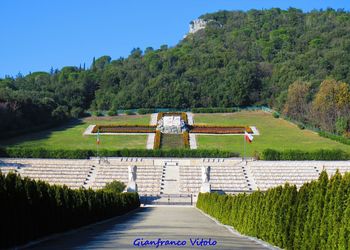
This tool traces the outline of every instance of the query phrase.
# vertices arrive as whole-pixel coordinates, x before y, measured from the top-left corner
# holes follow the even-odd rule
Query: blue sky
[[[305,11],[330,7],[335,9],[342,8],[349,10],[349,0],[256,0],[118,0],[68,0],[52,1],[30,0],[0,0],[0,77],[7,75],[25,74],[36,71],[47,71],[51,68],[83,64],[90,65],[93,57],[97,58],[103,55],[109,55],[113,58],[126,57],[133,48],[138,47],[143,49],[149,46],[159,48],[161,44],[175,45],[187,33],[189,22],[202,14],[223,10],[234,10],[265,9],[273,7],[278,7],[285,9],[291,6],[299,8]]]

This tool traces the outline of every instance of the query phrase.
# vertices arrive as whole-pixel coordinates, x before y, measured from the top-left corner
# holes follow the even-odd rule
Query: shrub
[[[85,116],[84,115],[84,110],[82,108],[78,107],[73,107],[70,112],[70,113],[73,118],[77,118]]]
[[[299,124],[297,125],[299,129],[304,130],[305,129],[305,125],[301,123],[297,123]]]
[[[274,113],[272,114],[274,118],[279,118],[280,117],[280,113],[276,112],[272,112]]]
[[[108,116],[117,116],[118,114],[117,110],[109,110],[107,113]]]
[[[134,112],[130,110],[129,110],[124,113],[127,115],[135,115],[135,112]]]
[[[99,117],[103,116],[103,113],[100,111],[94,111],[93,114],[94,116]]]
[[[138,109],[137,113],[141,115],[146,114],[156,113],[156,110],[155,109],[151,109],[141,108],[139,109]]]
[[[124,214],[140,206],[139,197],[137,193],[126,193],[118,194],[113,192],[86,190],[83,189],[75,190],[70,189],[65,186],[50,185],[41,181],[36,181],[26,178],[22,178],[18,175],[11,173],[5,176],[0,173],[0,197],[1,205],[0,210],[3,215],[0,225],[0,248],[8,248],[12,246],[19,245],[46,235],[65,231],[115,216]]]
[[[126,186],[123,182],[117,181],[113,181],[111,182],[106,184],[104,188],[103,187],[103,191],[118,193],[122,193],[125,190]]]
[[[349,160],[350,158],[350,154],[347,153],[341,150],[323,150],[309,151],[293,150],[279,151],[271,149],[267,149],[262,152],[261,158],[264,160],[271,160],[275,161],[284,160]]]
[[[237,108],[214,108],[211,107],[207,108],[193,108],[192,107],[191,112],[196,113],[230,113],[238,111],[235,109]]]
[[[350,145],[350,139],[349,139],[345,137],[333,134],[328,132],[322,131],[320,131],[319,134],[321,136],[332,140],[337,141],[344,144],[349,145]]]
[[[345,117],[341,117],[336,120],[336,130],[337,134],[342,135],[349,129],[349,125],[348,127],[349,122],[348,119],[344,118]]]

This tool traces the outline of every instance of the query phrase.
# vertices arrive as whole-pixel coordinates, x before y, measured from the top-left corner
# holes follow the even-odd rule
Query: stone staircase
[[[180,182],[180,169],[178,162],[173,161],[169,161],[164,163],[162,176],[161,185],[161,194],[179,194]]]

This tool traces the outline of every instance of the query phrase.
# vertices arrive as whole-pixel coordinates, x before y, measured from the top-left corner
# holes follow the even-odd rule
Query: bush
[[[349,122],[348,119],[344,118],[345,117],[341,117],[336,120],[336,130],[337,134],[342,135],[349,129],[349,125],[348,127]]]
[[[98,156],[103,157],[187,157],[200,158],[205,157],[212,158],[216,157],[223,158],[234,157],[238,157],[239,153],[228,151],[224,151],[213,149],[198,149],[194,150],[184,149],[158,150],[138,149],[132,149],[110,150],[101,149]],[[36,148],[15,147],[11,148],[0,148],[0,157],[25,158],[42,158],[65,159],[87,159],[90,157],[96,157],[97,155],[96,150],[74,150],[52,149]]]
[[[322,131],[320,131],[319,134],[321,136],[338,142],[348,145],[350,145],[350,139],[349,139],[345,137],[333,134],[328,132]]]
[[[299,124],[297,125],[299,129],[304,130],[305,129],[305,125],[301,123],[297,123]]]
[[[274,161],[285,160],[296,160],[294,161],[301,160],[349,160],[350,158],[350,154],[347,153],[341,150],[325,150],[309,151],[293,150],[279,151],[271,149],[267,149],[262,152],[261,158],[264,160],[270,160]]]
[[[192,107],[191,112],[196,113],[230,113],[235,112],[238,110],[235,108],[214,108],[211,107],[207,108],[193,108]]]
[[[73,118],[77,118],[85,116],[84,115],[84,110],[82,108],[78,107],[73,107],[70,112],[70,113]]]
[[[265,192],[257,191],[249,195],[245,194],[231,195],[219,195],[215,193],[200,193],[197,202],[197,208],[214,217],[222,223],[232,226],[241,233],[256,237],[266,241],[283,249],[326,249],[332,245],[336,249],[349,249],[348,240],[350,237],[349,223],[350,217],[350,189],[350,173],[345,174],[343,177],[338,172],[329,180],[326,172],[322,172],[318,181],[304,184],[298,191],[295,185],[287,185],[270,189]]]
[[[106,192],[102,190],[97,191],[80,189],[75,191],[64,186],[50,185],[44,182],[31,180],[27,178],[22,178],[18,175],[11,173],[5,176],[0,173],[0,200],[1,202],[0,211],[3,216],[0,225],[0,248],[8,248],[12,246],[19,245],[46,235],[65,231],[115,216],[124,214],[140,206],[139,197],[137,193],[127,193],[119,194],[112,192]]]
[[[138,109],[137,113],[141,115],[146,114],[156,113],[156,110],[155,109],[151,109],[141,108],[139,109]]]
[[[108,116],[117,116],[118,114],[117,110],[109,110],[107,113]]]
[[[103,113],[100,111],[94,111],[93,114],[94,116],[99,117],[103,116]]]
[[[125,190],[126,186],[123,182],[117,181],[113,181],[111,182],[106,184],[104,188],[103,187],[103,191],[118,193],[122,193]]]
[[[272,114],[274,118],[279,118],[280,117],[280,113],[276,112],[273,112]]]
[[[129,115],[136,115],[136,113],[130,110],[128,110],[124,112],[126,113],[124,114]]]

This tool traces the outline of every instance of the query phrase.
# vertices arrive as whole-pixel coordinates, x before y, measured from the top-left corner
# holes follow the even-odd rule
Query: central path
[[[144,207],[130,214],[96,225],[84,228],[75,232],[63,235],[58,237],[33,246],[29,249],[130,249],[141,248],[134,245],[134,241],[139,238],[144,240],[153,240],[157,241],[159,237],[163,240],[179,240],[188,242],[185,247],[160,247],[157,249],[190,249],[194,248],[201,249],[268,249],[262,245],[247,238],[238,236],[230,232],[224,227],[219,225],[196,209],[192,207]],[[209,239],[217,241],[216,246],[201,246],[191,247],[190,238],[194,239],[199,238]],[[146,248],[155,248],[155,246],[143,247]]]

